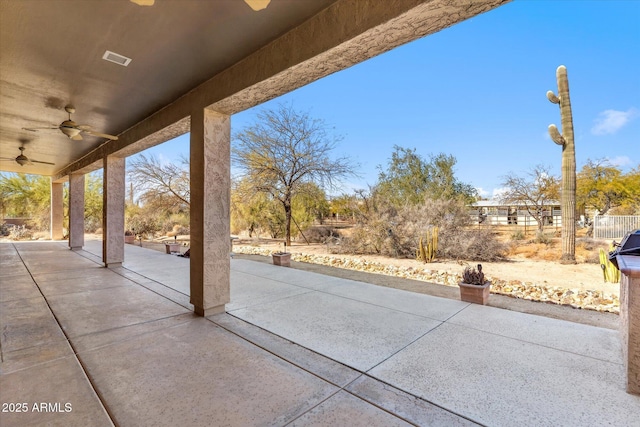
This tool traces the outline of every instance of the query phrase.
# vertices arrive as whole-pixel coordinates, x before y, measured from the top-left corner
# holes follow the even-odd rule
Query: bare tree
[[[256,191],[267,193],[280,202],[285,212],[285,237],[287,246],[291,244],[291,226],[292,198],[305,189],[304,183],[313,182],[322,188],[333,187],[339,179],[354,174],[355,165],[346,157],[332,158],[330,155],[340,138],[329,133],[327,125],[321,120],[311,118],[307,113],[295,111],[291,106],[281,105],[276,109],[264,110],[258,114],[258,122],[234,135],[234,146],[232,150],[232,159],[235,165],[252,184]]]
[[[551,202],[557,201],[559,196],[559,182],[558,178],[550,174],[549,168],[541,165],[538,165],[533,168],[523,177],[511,173],[503,178],[501,185],[507,189],[500,198],[502,203],[512,204],[525,207],[526,211],[536,220],[539,232],[543,231],[544,225],[548,210],[551,206]]]
[[[142,193],[141,199],[147,202],[159,204],[167,208],[180,207],[188,209],[190,205],[189,198],[190,193],[189,178],[188,160],[182,157],[179,164],[169,163],[163,163],[153,155],[148,157],[142,153],[129,164],[128,175],[135,189]]]

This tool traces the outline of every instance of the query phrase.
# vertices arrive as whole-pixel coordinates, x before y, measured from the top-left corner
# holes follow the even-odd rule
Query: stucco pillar
[[[50,206],[50,224],[51,240],[59,240],[63,239],[63,220],[64,216],[63,187],[64,184],[51,181],[50,193],[51,197]]]
[[[113,156],[108,156],[103,159],[103,261],[106,267],[117,267],[121,265],[124,260],[124,218],[125,196],[125,158],[121,158]]]
[[[191,117],[190,153],[190,299],[196,314],[206,316],[224,311],[226,303],[230,302],[230,224],[229,215],[230,193],[230,117],[205,109],[194,112]]]
[[[617,255],[617,261],[621,272],[620,291],[620,325],[623,344],[623,358],[626,377],[626,389],[628,393],[640,395],[640,257],[634,256],[623,256]]]
[[[69,246],[71,250],[81,250],[84,244],[84,218],[85,208],[84,204],[85,178],[84,174],[71,174],[69,177]]]

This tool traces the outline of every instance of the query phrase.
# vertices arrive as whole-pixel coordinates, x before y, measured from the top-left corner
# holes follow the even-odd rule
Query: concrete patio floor
[[[543,426],[640,426],[640,397],[626,394],[619,331],[394,289],[241,259],[231,259],[231,300],[226,313],[205,318],[193,316],[189,302],[189,260],[125,244],[125,262],[122,268],[106,269],[100,266],[101,241],[87,241],[83,251],[69,252],[65,242],[0,243],[0,340],[2,360],[0,367],[0,425],[129,426],[317,425],[346,426],[436,425]]]

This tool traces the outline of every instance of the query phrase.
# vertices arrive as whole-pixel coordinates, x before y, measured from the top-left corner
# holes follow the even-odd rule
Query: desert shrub
[[[159,223],[155,217],[147,216],[142,214],[138,214],[131,217],[127,222],[126,228],[133,231],[136,235],[140,235],[144,237],[153,237],[156,233],[160,231],[161,227]]]
[[[595,240],[589,237],[585,237],[587,238],[582,238],[576,239],[576,249],[580,248],[581,249],[587,251],[592,251],[597,246]]]
[[[21,226],[16,226],[10,229],[9,238],[12,240],[27,240],[32,238],[33,237],[33,233],[30,229],[23,225]]]
[[[356,225],[353,229],[350,235],[335,241],[328,243],[328,248],[330,253],[339,254],[369,254],[380,253],[373,248],[372,248],[368,238],[367,237],[367,232],[364,227]]]
[[[507,245],[499,241],[495,233],[487,229],[463,229],[456,232],[443,233],[443,237],[438,240],[442,241],[440,254],[444,257],[454,259],[478,261],[498,261],[504,259],[507,251]]]
[[[102,228],[102,220],[101,218],[91,217],[85,217],[84,224],[84,231],[88,233],[96,233],[96,229],[97,230]]]
[[[165,233],[165,235],[171,237],[183,235],[189,235],[190,231],[189,227],[186,227],[180,224],[174,224],[171,231]]]
[[[420,227],[416,227],[421,235],[425,233],[425,226],[431,225],[439,227],[438,246],[438,253],[436,257],[480,261],[494,261],[504,258],[508,246],[498,241],[497,234],[488,229],[480,229],[470,228],[470,219],[467,208],[464,202],[456,200],[429,200],[422,206],[418,207],[417,212],[411,212],[410,215],[416,215],[428,224],[421,222]]]
[[[414,223],[404,223],[400,215],[400,211],[388,205],[383,205],[371,210],[364,215],[360,215],[357,222],[352,231],[351,236],[342,239],[340,246],[331,249],[335,252],[361,254],[377,254],[396,257],[406,257],[415,255],[415,234],[406,229],[412,227]]]
[[[190,219],[188,214],[172,214],[162,222],[161,232],[168,236],[182,235],[186,235],[190,234]]]
[[[7,236],[10,234],[11,230],[14,226],[13,224],[8,224],[4,222],[3,221],[0,225],[0,236]]]
[[[427,200],[423,205],[395,208],[380,200],[376,201],[376,207],[360,217],[349,238],[343,238],[340,245],[330,248],[335,252],[362,254],[378,254],[395,257],[414,258],[420,237],[424,236],[428,229],[435,226],[439,228],[437,258],[447,258],[486,261],[496,260],[504,257],[506,246],[498,241],[497,236],[489,230],[470,229],[470,219],[464,202],[455,200],[440,199],[436,200]]]
[[[40,240],[46,240],[50,238],[51,236],[50,231],[37,231],[35,232],[34,232],[31,238],[31,239]],[[63,230],[63,236],[64,238],[68,238],[68,231],[64,229]]]
[[[590,237],[585,237],[581,238],[576,238],[576,249],[587,251],[595,251],[597,254],[599,247],[604,249],[609,250],[609,246],[606,242],[597,240]]]
[[[30,219],[26,223],[29,229],[37,231],[44,231],[49,230],[50,226],[50,211],[39,211],[34,213]]]
[[[513,256],[517,256],[529,259],[533,259],[551,261],[556,261],[560,259],[561,255],[561,249],[558,245],[529,242],[527,244],[517,245],[513,245],[510,251],[509,255]]]
[[[588,253],[583,256],[583,261],[584,263],[593,264],[600,264],[599,252],[596,250],[593,251]]]
[[[552,238],[546,235],[544,232],[538,231],[535,237],[532,242],[534,243],[538,243],[542,244],[549,245],[552,243]]]
[[[515,241],[519,241],[524,240],[525,236],[523,232],[519,230],[518,230],[510,236],[511,240]]]
[[[330,241],[340,237],[340,233],[336,229],[332,227],[322,226],[315,226],[308,229],[304,231],[304,235],[310,243],[326,243]]]
[[[608,252],[612,249],[606,241],[600,241],[587,237],[576,239],[576,259],[585,263],[600,264],[599,253],[599,249],[603,249]]]

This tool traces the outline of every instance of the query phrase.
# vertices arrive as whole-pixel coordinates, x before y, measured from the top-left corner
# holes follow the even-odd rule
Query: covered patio
[[[85,174],[103,169],[103,245],[100,258],[105,267],[119,268],[124,261],[126,158],[188,132],[191,255],[189,293],[194,312],[201,316],[224,312],[229,299],[230,268],[228,260],[230,227],[229,223],[231,116],[409,42],[434,33],[510,2],[505,0],[404,0],[385,2],[374,0],[275,0],[271,1],[241,0],[194,1],[158,0],[106,0],[98,2],[58,1],[9,1],[0,3],[1,80],[0,131],[1,170],[49,176],[51,180],[50,233],[53,240],[63,239],[65,218],[64,187],[68,187],[68,248],[80,251],[84,246]]]
[[[87,241],[84,250],[68,251],[65,242],[0,243],[0,258],[3,274],[0,308],[2,363],[0,398],[3,403],[26,403],[26,412],[0,412],[1,425],[252,425],[569,425],[634,425],[640,412],[640,398],[626,393],[619,331],[413,293],[244,259],[231,259],[231,298],[225,313],[204,317],[194,316],[188,293],[189,260],[126,244],[126,262],[118,268],[104,268],[101,261],[101,241]]]
[[[0,243],[0,346],[2,358],[0,377],[1,425],[129,426],[154,425],[541,425],[634,425],[640,412],[639,397],[625,393],[625,370],[618,331],[372,286],[364,283],[237,259],[229,261],[230,141],[232,115],[394,48],[505,4],[509,0],[313,0],[272,0],[266,9],[254,12],[243,0],[195,1],[5,1],[0,4],[1,79],[0,132],[1,170],[51,177],[51,242]],[[127,157],[189,132],[191,260],[124,245],[125,168]],[[84,241],[84,175],[103,169],[103,241]],[[64,187],[68,189],[68,239],[63,241]]]

